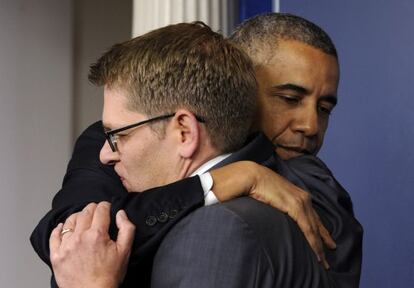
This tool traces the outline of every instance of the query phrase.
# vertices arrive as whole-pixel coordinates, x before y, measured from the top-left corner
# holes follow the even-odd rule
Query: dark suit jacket
[[[324,223],[330,230],[337,244],[336,251],[326,251],[331,270],[326,271],[318,261],[297,225],[285,214],[264,204],[247,197],[240,198],[224,203],[198,209],[180,221],[165,237],[155,257],[152,278],[152,288],[167,287],[224,287],[228,288],[237,287],[358,287],[360,275],[361,261],[362,228],[353,216],[352,205],[348,194],[340,187],[324,164],[315,157],[307,156],[293,159],[285,163],[274,154],[272,145],[263,135],[259,135],[245,147],[225,160],[220,165],[240,160],[252,160],[266,165],[277,171],[295,184],[311,192],[314,205]]]
[[[139,278],[141,283],[149,281],[152,260],[155,252],[161,240],[168,230],[172,226],[191,211],[204,205],[204,194],[198,177],[193,177],[165,186],[152,189],[143,193],[127,193],[115,172],[111,166],[102,165],[99,160],[99,152],[105,140],[101,122],[96,122],[83,132],[76,143],[72,158],[68,165],[62,188],[53,199],[52,208],[41,220],[33,232],[30,239],[33,247],[43,261],[51,266],[49,255],[49,241],[50,233],[60,222],[64,222],[67,217],[85,207],[90,202],[108,201],[112,203],[111,214],[112,220],[119,209],[125,209],[129,219],[138,227],[130,260],[130,267],[134,272],[128,274],[126,283],[133,282],[137,276],[136,271],[140,274]],[[117,230],[113,220],[110,233],[112,238],[116,236]],[[52,287],[57,286],[52,278]]]

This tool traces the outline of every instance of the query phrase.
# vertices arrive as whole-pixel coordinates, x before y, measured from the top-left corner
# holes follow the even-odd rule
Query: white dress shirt
[[[225,159],[232,154],[231,153],[227,154],[220,155],[208,161],[202,165],[191,174],[191,176],[193,176],[197,175],[200,177],[200,181],[204,192],[205,206],[208,206],[219,202],[217,198],[211,189],[212,189],[213,185],[213,180],[211,174],[208,172],[206,172],[217,164]]]

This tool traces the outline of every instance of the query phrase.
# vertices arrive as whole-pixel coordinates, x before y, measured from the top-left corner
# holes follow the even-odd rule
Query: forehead
[[[134,111],[130,110],[128,104],[127,92],[125,90],[117,88],[110,88],[106,86],[104,88],[104,102],[102,116],[102,121],[105,128],[111,129],[115,129],[124,126],[133,122],[141,121],[141,119],[145,119],[145,115],[139,113]]]
[[[272,53],[272,57],[268,63],[258,68],[266,73],[259,73],[258,78],[265,76],[268,81],[274,81],[279,83],[290,83],[311,89],[316,85],[325,89],[331,93],[336,92],[339,80],[339,67],[337,59],[334,56],[327,54],[316,48],[298,41],[290,40],[280,40]]]

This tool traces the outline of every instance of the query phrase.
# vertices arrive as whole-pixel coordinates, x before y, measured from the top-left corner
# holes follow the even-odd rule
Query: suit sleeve
[[[152,276],[152,288],[176,287],[183,288],[196,287],[200,288],[215,287],[219,288],[254,287],[331,287],[327,274],[317,260],[300,231],[292,220],[284,214],[268,206],[247,197],[242,197],[225,203],[199,209],[185,218],[169,232],[163,241],[155,257]],[[251,227],[257,223],[258,227]]]
[[[136,235],[131,256],[131,262],[144,255],[153,253],[159,243],[168,230],[183,217],[193,210],[204,204],[204,194],[198,177],[193,177],[165,186],[148,190],[141,193],[127,193],[112,167],[103,165],[99,162],[99,152],[105,140],[100,121],[89,127],[78,139],[63,182],[61,190],[55,196],[52,203],[52,208],[41,220],[32,233],[30,240],[35,250],[41,259],[50,266],[49,251],[49,235],[59,222],[63,222],[70,215],[81,210],[90,202],[108,201],[112,203],[111,215],[112,221],[110,229],[110,234],[112,238],[116,237],[117,231],[114,220],[116,212],[124,208],[129,218],[137,226]]]

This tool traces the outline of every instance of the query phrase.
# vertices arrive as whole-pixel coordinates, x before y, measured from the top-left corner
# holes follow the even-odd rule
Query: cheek
[[[123,152],[120,156],[120,166],[129,177],[134,176],[139,168],[140,162],[141,164],[144,159],[143,159],[139,149],[135,149],[131,151],[128,149],[129,150]]]
[[[261,126],[262,130],[266,135],[267,137],[272,139],[273,138],[278,136],[282,134],[287,130],[288,130],[289,124],[289,117],[288,113],[284,113],[283,111],[278,111],[278,109],[273,109],[263,114]]]
[[[319,130],[320,138],[324,139],[323,138],[328,127],[329,121],[329,117],[324,117],[319,119]]]
[[[320,149],[323,144],[324,138],[324,137],[328,127],[329,122],[329,118],[323,118],[319,120],[319,124],[318,139],[318,146]]]

